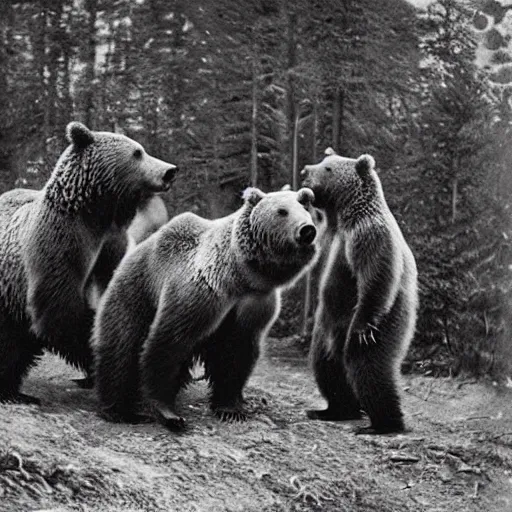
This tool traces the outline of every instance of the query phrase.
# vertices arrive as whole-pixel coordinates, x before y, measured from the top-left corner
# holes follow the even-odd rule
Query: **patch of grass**
[[[142,493],[135,489],[121,487],[112,477],[116,471],[110,468],[102,468],[98,467],[85,469],[63,460],[45,460],[43,454],[37,451],[30,453],[21,450],[14,446],[0,448],[0,497],[10,504],[9,512],[14,512],[16,504],[39,503],[66,504],[87,503],[93,505],[97,503],[114,503],[121,506],[135,506],[150,510],[159,510],[153,498]]]

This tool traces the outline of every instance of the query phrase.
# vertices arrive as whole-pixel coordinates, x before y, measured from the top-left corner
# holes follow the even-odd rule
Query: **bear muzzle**
[[[303,225],[297,230],[296,239],[297,243],[302,246],[307,246],[312,244],[316,237],[317,231],[314,225],[309,223]]]
[[[174,165],[170,164],[170,166],[165,172],[162,178],[163,183],[167,190],[169,189],[178,171],[178,167]]]
[[[155,192],[165,192],[169,189],[178,171],[178,167],[177,166],[152,157],[148,157],[149,161],[151,180],[152,190]]]

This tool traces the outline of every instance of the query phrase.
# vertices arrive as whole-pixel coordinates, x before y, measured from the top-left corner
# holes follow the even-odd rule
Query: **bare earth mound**
[[[323,423],[306,420],[303,410],[323,404],[303,358],[283,341],[271,340],[274,347],[258,365],[246,392],[252,415],[246,424],[222,424],[208,410],[205,382],[197,382],[181,395],[181,408],[190,425],[186,433],[176,436],[155,423],[137,426],[109,424],[96,415],[94,392],[77,389],[69,379],[80,375],[49,354],[31,374],[23,391],[42,397],[44,406],[0,405],[0,511],[96,511],[192,511],[390,511],[466,511],[491,512],[512,510],[512,390],[459,381],[413,377],[404,378],[406,414],[411,431],[404,435],[376,437],[353,435],[354,423]]]

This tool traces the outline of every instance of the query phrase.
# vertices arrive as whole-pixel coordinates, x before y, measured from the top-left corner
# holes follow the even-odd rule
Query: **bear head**
[[[378,191],[379,183],[375,168],[375,162],[372,156],[365,154],[356,159],[348,158],[337,155],[331,147],[325,151],[325,157],[320,163],[313,165],[306,165],[301,172],[303,178],[303,186],[311,188],[315,196],[314,206],[324,210],[332,209],[339,213],[353,206],[356,202],[369,201]]]
[[[66,134],[69,145],[60,158],[53,172],[47,187],[47,195],[55,202],[68,211],[78,211],[82,209],[93,209],[98,207],[97,201],[109,201],[113,204],[132,203],[134,208],[142,201],[155,193],[168,190],[177,171],[177,166],[148,155],[139,143],[123,135],[109,132],[96,132],[77,122],[72,122],[67,126]]]
[[[311,214],[314,195],[310,189],[304,187],[298,191],[285,190],[268,193],[264,193],[256,188],[247,188],[243,195],[245,203],[244,208],[248,224],[247,228],[250,233],[250,243],[246,245],[248,258],[252,264],[269,276],[276,285],[280,285],[292,279],[304,269],[307,264],[311,262],[316,253],[316,229]]]

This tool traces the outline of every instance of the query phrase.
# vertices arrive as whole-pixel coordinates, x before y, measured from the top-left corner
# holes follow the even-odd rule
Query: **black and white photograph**
[[[0,0],[0,512],[512,512],[512,0]]]

